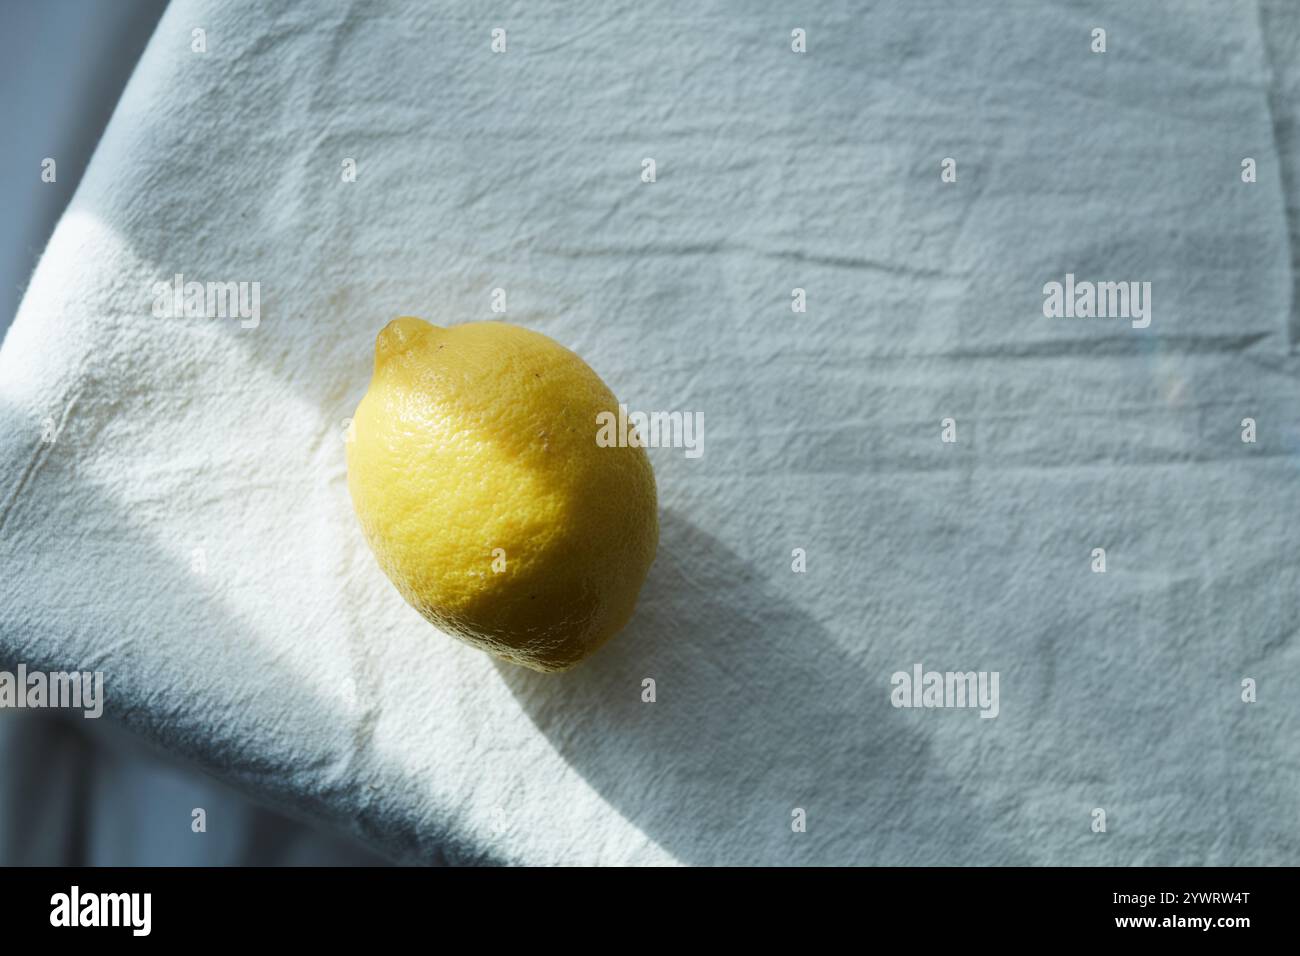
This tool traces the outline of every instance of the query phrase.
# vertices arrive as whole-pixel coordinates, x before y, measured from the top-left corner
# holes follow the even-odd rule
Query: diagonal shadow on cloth
[[[500,661],[496,666],[531,719],[557,750],[610,804],[684,864],[820,864],[1018,862],[1022,856],[1002,838],[992,812],[962,793],[928,740],[889,704],[889,665],[868,666],[839,646],[823,626],[767,585],[748,562],[674,511],[662,511],[660,549],[629,627],[590,660],[563,674],[539,674]],[[964,858],[936,857],[934,847],[966,846]],[[792,829],[796,807],[806,812],[806,833]],[[655,702],[643,701],[644,679],[655,680]],[[964,838],[936,839],[944,829],[959,831]],[[942,792],[942,802],[924,799]]]

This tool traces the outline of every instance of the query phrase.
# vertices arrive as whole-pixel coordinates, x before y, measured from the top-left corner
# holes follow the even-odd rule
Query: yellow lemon
[[[377,337],[372,381],[355,414],[347,448],[349,491],[363,532],[384,571],[405,599],[439,629],[505,659],[541,671],[561,671],[589,655],[627,624],[658,545],[655,481],[648,457],[641,447],[602,447],[596,442],[598,414],[617,411],[617,400],[593,370],[574,354],[543,334],[500,322],[484,322],[441,328],[411,316],[390,322]]]

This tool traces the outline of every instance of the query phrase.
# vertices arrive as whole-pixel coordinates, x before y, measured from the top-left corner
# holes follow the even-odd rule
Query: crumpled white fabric
[[[1294,862],[1300,843],[1298,659],[1300,454],[1296,246],[1300,21],[1290,5],[921,4],[751,10],[724,3],[432,5],[415,2],[277,5],[179,0],[167,11],[37,272],[0,354],[0,657],[33,667],[103,669],[111,717],[258,796],[355,833],[397,859],[550,863],[1205,864]],[[344,424],[367,387],[375,332],[399,313],[445,323],[490,320],[492,289],[506,289],[509,320],[540,330],[580,353],[632,409],[702,411],[705,454],[653,448],[664,523],[660,552],[630,629],[580,669],[553,677],[512,669],[437,633],[392,589],[363,543],[345,491]],[[1152,324],[1044,318],[1042,285],[1065,276],[1152,282]],[[892,707],[890,675],[920,663],[927,669],[1000,672],[1000,713]],[[153,283],[186,280],[261,283],[261,322],[153,317]],[[1258,182],[1241,182],[1242,158],[1257,160]],[[955,419],[958,442],[940,442],[941,419]],[[1105,54],[1089,50],[1096,26],[1108,29]],[[1245,417],[1258,421],[1258,442],[1240,441]],[[806,29],[807,53],[791,52],[792,29]],[[791,311],[793,289],[806,289],[807,313]]]

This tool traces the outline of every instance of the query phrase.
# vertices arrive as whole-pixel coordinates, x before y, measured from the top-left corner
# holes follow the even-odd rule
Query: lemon
[[[390,322],[377,337],[372,382],[355,413],[347,447],[349,491],[363,532],[380,565],[406,601],[442,631],[507,660],[541,671],[563,671],[592,653],[627,624],[656,551],[658,532],[655,479],[643,447],[602,447],[596,442],[598,414],[617,411],[617,400],[593,370],[576,355],[541,333],[495,321],[440,328],[413,316]]]

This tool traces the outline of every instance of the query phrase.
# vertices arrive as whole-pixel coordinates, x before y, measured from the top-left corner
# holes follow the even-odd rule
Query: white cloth
[[[398,859],[564,863],[1282,863],[1300,853],[1299,520],[1295,275],[1297,15],[1288,4],[1081,9],[1043,4],[884,5],[753,12],[722,3],[516,4],[487,12],[414,3],[275,5],[179,0],[166,13],[34,278],[0,355],[0,656],[36,667],[103,669],[111,716],[257,795],[350,830]],[[344,424],[368,385],[374,334],[400,313],[444,323],[489,320],[492,289],[507,290],[508,318],[577,350],[632,409],[702,411],[704,456],[653,448],[664,522],[659,556],[630,629],[586,664],[558,677],[520,672],[440,635],[398,597],[362,541],[345,489]],[[1153,324],[1044,318],[1042,285],[1065,276],[1152,282]],[[1000,714],[892,707],[890,677],[919,663],[939,671],[999,671]],[[260,283],[261,320],[155,318],[153,285],[185,280]],[[1108,27],[1108,51],[1090,51],[1092,27]],[[791,29],[807,30],[807,54],[791,52]],[[1242,158],[1257,160],[1258,182],[1241,182]],[[944,417],[956,419],[957,444],[939,440]],[[1258,421],[1258,442],[1240,441],[1243,418]],[[807,573],[791,572],[792,549],[807,549]],[[1258,703],[1241,701],[1244,678],[1258,681]],[[956,159],[957,182],[940,181],[943,158]],[[1108,550],[1105,574],[1090,570],[1095,547]],[[807,313],[791,311],[793,289],[807,290]]]

